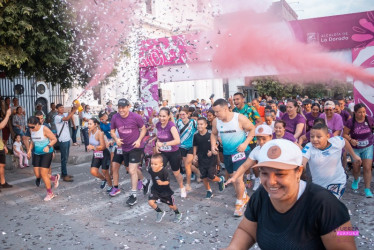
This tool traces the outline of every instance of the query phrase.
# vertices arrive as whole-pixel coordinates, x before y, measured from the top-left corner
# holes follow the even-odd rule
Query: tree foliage
[[[261,96],[267,95],[268,96],[276,97],[279,99],[283,97],[291,97],[295,98],[297,95],[302,96],[307,96],[310,98],[335,97],[340,96],[347,96],[352,95],[352,89],[353,87],[351,83],[336,81],[328,83],[308,83],[304,84],[296,83],[282,83],[274,79],[270,78],[260,78],[251,82],[256,88],[258,92]]]
[[[74,81],[83,82],[87,81],[87,74],[72,56],[75,52],[77,48],[74,40],[76,33],[72,16],[73,14],[67,2],[63,0],[0,0],[0,71],[4,71],[7,77],[11,78],[19,75],[22,70],[26,76],[34,76],[38,79],[42,79],[55,85],[60,84],[62,88],[69,88]]]

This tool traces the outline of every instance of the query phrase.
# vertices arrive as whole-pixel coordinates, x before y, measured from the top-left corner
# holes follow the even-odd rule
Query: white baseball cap
[[[294,143],[288,140],[282,139],[275,139],[268,142],[262,146],[259,152],[258,163],[252,167],[267,167],[285,170],[295,169],[297,167],[302,165],[302,153],[299,147]]]
[[[255,136],[266,136],[271,135],[273,134],[272,129],[271,127],[265,124],[260,124],[262,125],[257,126],[255,130]]]

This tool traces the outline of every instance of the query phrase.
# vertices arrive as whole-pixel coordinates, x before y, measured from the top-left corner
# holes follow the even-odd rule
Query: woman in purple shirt
[[[343,136],[345,138],[350,142],[354,151],[357,155],[361,157],[362,161],[364,181],[365,187],[364,191],[367,198],[372,198],[373,195],[370,189],[370,185],[372,177],[373,148],[374,140],[373,129],[374,131],[374,118],[366,115],[366,108],[364,104],[360,103],[354,106],[354,113],[352,118],[348,120],[346,124],[345,124]],[[354,180],[352,184],[352,189],[357,191],[360,178],[359,179],[360,172],[360,165],[355,161],[353,165],[353,170]]]
[[[311,107],[311,112],[306,114],[305,115],[307,128],[306,126],[306,132],[308,132],[313,126],[315,118],[316,120],[320,115],[320,107],[318,103],[313,103]]]
[[[322,114],[321,113],[320,118],[325,119],[327,127],[328,127],[329,131],[329,132],[333,134],[333,136],[340,136],[344,128],[343,123],[342,117],[338,114],[334,113],[335,105],[333,101],[327,101],[324,106],[324,111],[326,112]]]
[[[282,120],[286,123],[286,131],[294,135],[295,139],[297,140],[300,136],[305,134],[306,132],[306,121],[305,117],[301,114],[301,109],[296,100],[288,100],[287,103],[286,109],[286,113],[282,116]]]
[[[159,116],[159,121],[156,125],[157,133],[156,152],[162,153],[164,168],[167,164],[169,162],[174,175],[180,187],[181,191],[181,197],[185,198],[187,194],[185,188],[183,184],[183,177],[180,172],[181,162],[181,154],[179,149],[180,141],[180,137],[177,129],[175,125],[171,120],[171,113],[169,108],[164,107],[160,109]]]
[[[277,120],[276,122],[275,120],[274,128],[273,139],[284,139],[289,140],[293,142],[296,142],[296,140],[293,135],[285,130],[286,124],[285,122],[281,120]]]

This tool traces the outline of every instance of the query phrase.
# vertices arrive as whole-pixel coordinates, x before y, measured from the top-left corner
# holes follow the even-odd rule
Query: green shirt
[[[260,116],[256,109],[252,106],[248,106],[246,103],[243,108],[239,110],[236,106],[233,110],[233,112],[236,112],[242,114],[248,118],[253,124],[254,125],[256,125],[256,120],[260,118]]]

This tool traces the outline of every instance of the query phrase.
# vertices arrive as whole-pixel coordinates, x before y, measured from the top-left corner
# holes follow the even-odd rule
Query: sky
[[[287,3],[295,10],[299,17],[299,19],[306,19],[310,18],[328,16],[344,14],[361,12],[370,11],[374,11],[374,0],[287,0]],[[275,2],[280,0],[274,0]]]

